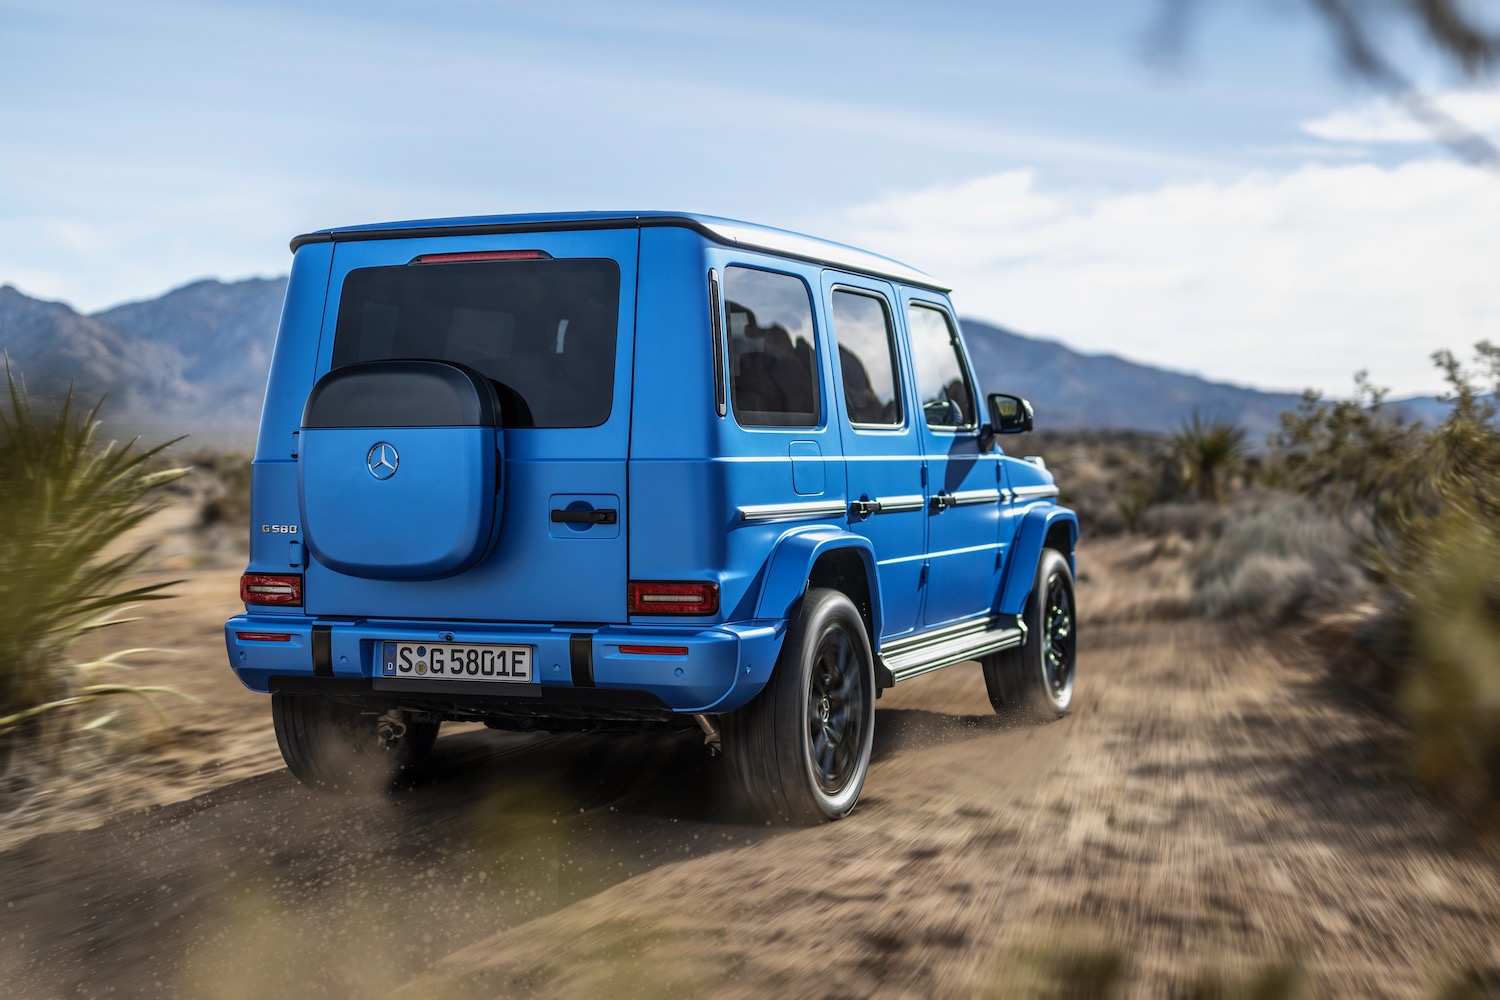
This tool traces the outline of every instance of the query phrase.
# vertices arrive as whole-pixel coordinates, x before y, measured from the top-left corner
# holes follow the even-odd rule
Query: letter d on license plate
[[[528,645],[469,644],[451,643],[423,643],[412,641],[382,642],[381,677],[433,680],[455,680],[512,683],[529,683],[532,675],[533,647]]]

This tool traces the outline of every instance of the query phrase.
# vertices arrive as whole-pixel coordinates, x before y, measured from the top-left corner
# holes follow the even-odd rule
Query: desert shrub
[[[1355,393],[1350,399],[1327,401],[1309,390],[1296,411],[1281,414],[1281,428],[1272,440],[1274,455],[1270,480],[1318,502],[1326,510],[1360,520],[1360,532],[1366,537],[1370,568],[1389,574],[1421,531],[1421,524],[1438,508],[1427,466],[1428,435],[1419,425],[1409,423],[1385,405],[1386,391],[1372,385],[1363,371],[1355,376]]]
[[[125,606],[162,598],[170,582],[131,586],[131,579],[151,550],[147,547],[125,548],[120,538],[159,508],[152,492],[182,475],[182,470],[151,467],[164,446],[151,448],[95,442],[97,407],[81,414],[71,396],[50,411],[34,407],[16,378],[7,370],[8,396],[0,406],[0,552],[0,686],[0,739],[40,732],[43,719],[68,717],[67,709],[97,699],[123,694],[149,697],[155,689],[96,681],[97,674],[119,667],[127,650],[83,664],[70,660],[71,648],[82,636],[114,623]]]
[[[1408,638],[1394,647],[1406,655],[1381,673],[1394,679],[1398,705],[1411,728],[1413,757],[1419,773],[1464,802],[1500,804],[1500,604],[1500,415],[1495,394],[1500,388],[1500,346],[1477,344],[1477,368],[1469,370],[1447,351],[1433,355],[1449,386],[1447,417],[1432,430],[1402,420],[1385,406],[1385,394],[1359,375],[1354,399],[1330,403],[1309,393],[1296,412],[1284,415],[1273,472],[1278,480],[1339,515],[1363,537],[1362,556],[1373,577],[1384,585],[1383,613],[1395,619],[1384,631]]]
[[[1220,504],[1224,502],[1227,477],[1242,465],[1246,454],[1246,431],[1232,423],[1204,418],[1195,412],[1173,436],[1172,442],[1182,462],[1186,480],[1200,500]]]
[[[1226,513],[1215,504],[1188,500],[1177,500],[1148,505],[1137,518],[1137,530],[1148,536],[1162,538],[1175,536],[1191,541],[1207,538],[1222,528]]]
[[[1103,430],[1095,431],[1042,431],[1019,441],[1006,440],[1003,445],[1013,453],[1040,453],[1056,476],[1061,491],[1060,502],[1076,511],[1089,538],[1137,530],[1141,514],[1153,505],[1183,496],[1185,489],[1180,466],[1167,436],[1139,431]]]
[[[1246,498],[1236,503],[1216,525],[1192,559],[1193,581],[1192,611],[1217,619],[1244,617],[1267,623],[1287,621],[1312,605],[1343,603],[1362,586],[1363,574],[1358,567],[1358,539],[1342,521],[1317,508],[1311,501],[1291,494],[1275,493]]]
[[[1447,791],[1464,806],[1478,808],[1500,802],[1500,533],[1493,524],[1476,524],[1469,515],[1454,510],[1437,522],[1424,559],[1406,584],[1413,659],[1401,679],[1398,704],[1417,738],[1413,746],[1415,768],[1426,781]]]

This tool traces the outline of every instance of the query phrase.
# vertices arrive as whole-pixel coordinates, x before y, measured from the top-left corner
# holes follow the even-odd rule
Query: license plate
[[[397,641],[382,643],[382,677],[388,677],[434,680],[454,680],[529,684],[532,676],[533,647],[528,645],[469,644],[455,643],[428,643]]]

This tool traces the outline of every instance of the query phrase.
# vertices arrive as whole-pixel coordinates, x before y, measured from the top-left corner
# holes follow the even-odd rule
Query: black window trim
[[[710,323],[713,342],[712,348],[714,371],[714,394],[716,413],[719,418],[725,417],[728,410],[725,331],[724,312],[718,272],[714,267],[708,270],[708,279],[710,303]]]
[[[904,377],[901,368],[900,333],[893,305],[882,292],[836,281],[830,288],[828,301],[829,307],[829,336],[834,350],[839,346],[837,326],[833,313],[833,296],[840,292],[856,294],[876,299],[883,305],[888,323],[888,346],[896,380],[895,397],[900,406],[901,419],[894,423],[877,423],[855,422],[852,418],[847,421],[852,429],[884,432],[905,431],[908,427]],[[844,397],[844,414],[848,418],[847,388],[843,382],[841,363],[837,368],[841,393]]]

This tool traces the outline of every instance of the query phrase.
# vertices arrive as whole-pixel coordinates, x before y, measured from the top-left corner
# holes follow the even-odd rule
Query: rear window
[[[506,427],[573,428],[599,426],[609,418],[612,406],[620,285],[618,264],[609,259],[567,259],[421,264],[355,269],[346,277],[340,301],[332,363],[335,368],[363,362],[396,359],[441,360],[467,365],[496,382]]]
[[[808,288],[800,279],[790,275],[738,266],[726,267],[723,288],[727,320],[733,413],[741,426],[810,427],[819,424],[819,401],[812,305]]]

